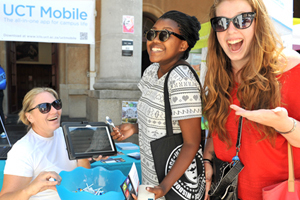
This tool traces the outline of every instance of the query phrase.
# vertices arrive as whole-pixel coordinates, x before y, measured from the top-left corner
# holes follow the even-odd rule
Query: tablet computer
[[[103,122],[62,122],[62,126],[66,143],[69,159],[72,160],[84,158],[98,157],[100,155],[104,156],[108,156],[115,155],[117,152],[115,144],[110,134],[111,131],[109,125]]]

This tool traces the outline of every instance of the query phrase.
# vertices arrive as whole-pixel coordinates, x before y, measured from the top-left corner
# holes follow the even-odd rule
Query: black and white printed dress
[[[141,80],[138,85],[138,86],[142,93],[141,97],[139,100],[137,108],[138,112],[139,136],[139,141],[141,156],[142,178],[142,185],[152,185],[154,186],[159,185],[157,176],[155,170],[153,159],[151,151],[150,142],[166,135],[165,120],[164,95],[163,91],[165,78],[167,74],[163,75],[159,80],[157,74],[159,67],[159,63],[154,63],[146,69]],[[169,76],[168,87],[172,112],[173,128],[174,133],[179,133],[181,132],[178,120],[201,117],[202,115],[200,92],[200,87],[193,74],[187,66],[183,65],[173,70]],[[159,200],[164,200],[164,197]]]

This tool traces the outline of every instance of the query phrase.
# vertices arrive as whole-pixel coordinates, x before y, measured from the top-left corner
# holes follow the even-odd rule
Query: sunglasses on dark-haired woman
[[[180,39],[181,40],[185,40],[185,38],[181,35],[178,34],[174,32],[169,31],[165,29],[161,30],[157,30],[151,29],[145,33],[145,36],[148,41],[153,41],[156,37],[158,33],[159,35],[159,40],[162,42],[164,42],[168,40],[171,35],[173,35]]]
[[[51,108],[52,105],[56,110],[60,110],[62,107],[62,103],[60,99],[58,99],[56,100],[51,103],[43,103],[39,104],[33,108],[27,111],[29,112],[37,108],[39,109],[39,110],[42,114],[46,114],[46,113],[50,112]]]
[[[245,12],[247,13],[243,13],[239,14],[232,18],[220,17],[215,17],[210,20],[211,21],[211,25],[215,32],[222,32],[228,29],[230,22],[233,22],[233,24],[236,28],[241,29],[245,29],[250,27],[256,14],[255,12]]]

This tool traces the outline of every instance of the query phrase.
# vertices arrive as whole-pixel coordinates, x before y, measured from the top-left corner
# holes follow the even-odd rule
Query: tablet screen
[[[107,126],[91,126],[87,126],[77,127],[73,126],[69,126],[68,129],[70,141],[72,148],[74,156],[75,157],[82,157],[82,155],[84,155],[88,153],[93,153],[101,155],[111,152],[115,152],[116,151],[114,145],[113,146],[113,141],[110,135],[110,132]]]

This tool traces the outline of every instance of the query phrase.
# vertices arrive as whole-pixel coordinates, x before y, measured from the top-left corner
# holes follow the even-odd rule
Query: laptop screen
[[[7,133],[3,122],[1,118],[1,115],[0,117],[0,123],[1,121],[0,126],[0,147],[8,146],[11,147],[11,144]]]

